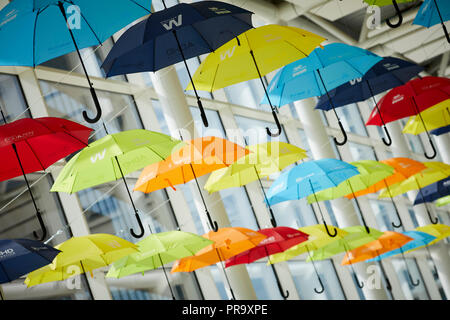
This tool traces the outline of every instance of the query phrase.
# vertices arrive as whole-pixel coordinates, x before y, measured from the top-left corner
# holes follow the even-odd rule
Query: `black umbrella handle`
[[[432,159],[436,157],[437,153],[436,149],[433,142],[429,132],[424,121],[416,102],[413,96],[412,98],[414,109],[414,111],[419,117],[427,135],[431,146],[433,151],[434,152],[430,155],[425,151],[424,155],[425,155],[426,158],[431,160]]]
[[[385,137],[382,137],[382,139],[383,143],[387,146],[391,146],[392,142],[392,139],[385,125],[384,124],[383,128],[385,132],[387,139],[387,141]]]
[[[342,123],[341,123],[340,119],[338,119],[338,123],[342,134],[343,136],[343,141],[338,141],[336,137],[334,137],[334,141],[338,146],[342,146],[346,144],[348,140],[347,134],[344,128]]]
[[[393,5],[395,9],[397,17],[398,17],[398,22],[396,23],[392,23],[389,18],[386,20],[386,24],[391,28],[396,28],[400,26],[403,22],[403,17],[398,5],[396,1],[397,0],[392,0]]]
[[[266,127],[266,131],[269,136],[273,137],[277,137],[281,134],[282,130],[282,128],[277,115],[275,111],[276,110],[272,110],[272,114],[274,119],[277,126],[277,131],[273,133],[270,128]]]
[[[102,115],[102,110],[96,92],[91,83],[90,84],[90,90],[91,96],[93,100],[96,110],[96,115],[92,118],[89,117],[88,113],[84,110],[82,113],[84,119],[89,123],[96,123],[101,119]]]
[[[136,212],[135,216],[138,223],[138,225],[140,229],[139,233],[137,233],[132,229],[134,228],[130,228],[130,232],[133,237],[135,238],[139,238],[143,237],[143,236],[145,232],[142,222],[138,213]]]

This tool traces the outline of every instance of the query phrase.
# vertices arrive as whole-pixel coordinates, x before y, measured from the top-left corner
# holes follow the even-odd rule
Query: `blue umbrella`
[[[426,27],[430,27],[440,23],[442,27],[447,40],[450,44],[450,36],[448,32],[444,23],[450,19],[450,2],[447,0],[425,0],[419,9],[419,11],[414,19],[413,24],[417,25],[421,25]]]
[[[450,125],[447,125],[447,126],[435,129],[429,132],[432,134],[437,136],[448,133],[449,131],[450,133]]]
[[[360,173],[355,166],[343,161],[335,159],[328,158],[304,162],[281,174],[272,184],[267,193],[267,201],[270,206],[281,202],[292,200],[297,200],[308,196],[322,190],[334,187],[351,177]],[[334,236],[329,232],[319,204],[318,204],[321,216],[326,229],[329,235],[333,237],[338,233],[336,229]]]
[[[450,176],[444,179],[436,182],[425,187],[420,189],[414,201],[414,205],[415,205],[427,202],[432,202],[440,198],[450,195]]]
[[[328,95],[324,95],[319,98],[316,108],[327,111],[335,107],[340,107],[372,98],[376,108],[379,108],[374,96],[383,92],[404,84],[424,70],[422,66],[392,57],[386,57],[377,63],[361,78],[354,79],[330,91]],[[383,141],[387,146],[391,145],[392,141],[385,124],[383,122],[383,126],[388,140],[383,137]]]
[[[0,241],[0,283],[6,283],[14,280],[28,273],[51,263],[53,260],[61,251],[58,250],[39,241],[24,239],[5,239]]]
[[[150,13],[151,0],[115,0],[112,6],[110,0],[97,0],[93,1],[79,0],[43,0],[39,1],[19,0],[14,0],[0,11],[0,42],[2,46],[0,53],[0,65],[19,66],[29,66],[34,67],[47,61],[76,50],[79,57],[86,77],[89,83],[91,94],[98,114],[92,119],[88,117],[86,111],[82,112],[84,119],[91,123],[97,122],[101,116],[101,108],[96,94],[87,72],[79,51],[80,49],[101,44],[116,32],[137,19]]]
[[[356,47],[340,43],[332,43],[320,48],[315,49],[309,56],[294,62],[284,67],[279,71],[269,85],[269,97],[278,107],[295,101],[329,93],[329,91],[351,80],[363,77],[366,72],[382,58],[366,50]],[[336,144],[341,145],[345,144],[347,140],[347,135],[333,106],[333,108],[344,138],[343,142],[339,142],[335,139]],[[261,103],[267,103],[267,98],[264,98]]]
[[[165,9],[154,13],[146,19],[135,25],[125,32],[113,47],[102,65],[108,77],[116,75],[158,70],[173,64],[183,61],[192,84],[192,78],[186,60],[215,50],[227,42],[253,27],[251,21],[252,12],[243,9],[232,5],[217,1],[205,1],[188,4],[183,3],[167,8],[163,0]],[[194,85],[193,87],[204,125],[208,126],[206,115]]]

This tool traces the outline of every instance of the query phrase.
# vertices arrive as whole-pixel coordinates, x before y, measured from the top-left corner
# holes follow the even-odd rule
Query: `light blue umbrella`
[[[329,91],[334,89],[350,81],[357,81],[363,77],[368,70],[372,68],[375,64],[382,60],[382,57],[376,55],[364,49],[341,43],[332,43],[320,48],[315,49],[309,56],[296,61],[282,68],[275,76],[269,85],[269,97],[273,104],[279,107],[292,102],[316,96],[328,95]],[[345,144],[347,140],[347,136],[333,105],[332,106],[339,123],[344,139],[341,143],[335,139],[336,144],[341,145]],[[263,98],[261,104],[267,103],[267,98]]]
[[[447,40],[450,44],[450,37],[448,32],[444,23],[450,19],[450,1],[446,0],[425,0],[421,6],[412,24],[424,26],[428,28],[435,25],[440,23],[442,27]]]
[[[272,184],[267,193],[267,201],[269,205],[274,205],[281,202],[292,200],[297,200],[308,196],[322,190],[337,186],[340,183],[351,177],[360,173],[355,166],[340,160],[339,159],[322,159],[304,162],[281,174]],[[318,203],[321,216],[326,229],[329,235],[333,237],[337,234],[336,228],[333,236],[329,231]]]
[[[92,119],[88,117],[87,112],[83,112],[84,119],[91,123],[97,122],[101,116],[101,110],[99,102],[80,55],[79,49],[101,44],[119,30],[141,17],[150,14],[151,0],[96,0],[13,0],[0,11],[0,66],[29,66],[34,67],[47,61],[74,51],[77,51],[79,57],[90,87],[91,94],[97,110],[97,115]]]

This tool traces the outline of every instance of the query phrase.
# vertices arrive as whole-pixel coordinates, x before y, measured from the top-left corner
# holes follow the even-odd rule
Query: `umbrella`
[[[163,0],[164,10],[153,13],[146,19],[138,23],[123,33],[109,53],[102,66],[108,76],[148,71],[156,71],[173,64],[183,61],[191,81],[192,79],[186,60],[203,54],[215,51],[219,47],[248,29],[253,28],[251,21],[252,12],[243,9],[229,4],[217,1],[205,1],[194,3],[181,3],[167,9]],[[204,125],[208,128],[208,121],[195,86],[193,86]]]
[[[39,241],[24,239],[2,239],[0,242],[0,283],[6,283],[15,280],[28,273],[51,263],[54,259],[61,251],[54,248]]]
[[[405,193],[409,191],[418,189],[420,194],[423,187],[427,186],[437,181],[441,180],[450,176],[450,165],[445,164],[441,162],[424,162],[424,164],[427,168],[403,181],[392,186],[388,191],[384,190],[380,193],[379,198],[392,197]],[[424,204],[430,219],[435,225],[438,221],[437,217],[435,220],[431,217],[431,213],[425,203]]]
[[[228,167],[214,171],[209,177],[204,187],[210,193],[229,188],[243,186],[251,182],[258,180],[265,199],[267,203],[267,196],[260,178],[267,177],[282,170],[286,167],[297,161],[306,157],[306,151],[293,145],[283,142],[277,142],[273,141],[249,146],[245,147],[251,152]],[[277,226],[273,212],[269,204],[269,210],[271,218],[271,222],[273,227]]]
[[[450,125],[446,125],[448,126],[443,127],[430,131],[430,134],[436,135],[437,136],[448,133],[449,131],[450,133]]]
[[[355,166],[360,173],[347,179],[336,186],[318,192],[313,195],[308,196],[308,202],[310,203],[327,200],[330,200],[342,197],[350,193],[354,194],[354,191],[363,190],[393,174],[394,168],[386,164],[372,160],[362,160],[360,161],[350,162],[350,164]],[[370,233],[370,230],[366,223],[358,201],[355,197],[355,201],[359,210],[361,219],[366,229],[367,233]]]
[[[248,150],[228,140],[212,136],[193,139],[187,142],[187,144],[169,157],[165,161],[151,164],[145,167],[141,173],[135,185],[134,189],[145,193],[148,193],[171,186],[175,190],[175,185],[182,184],[195,180],[199,193],[201,197],[210,226],[212,230],[217,231],[218,227],[217,222],[212,220],[210,215],[200,187],[197,178],[232,164],[250,152]]]
[[[284,251],[270,255],[268,260],[268,264],[272,264],[281,262],[289,260],[297,256],[308,252],[308,256],[310,256],[310,252],[323,246],[331,242],[336,238],[333,237],[341,238],[347,234],[347,232],[341,229],[335,227],[335,233],[334,237],[330,236],[327,228],[323,225],[313,225],[299,228],[298,230],[309,235],[308,240],[295,245]],[[324,292],[324,287],[321,279],[314,263],[312,260],[313,267],[321,287],[320,289],[314,288],[314,291],[319,294]]]
[[[350,199],[371,193],[375,193],[385,188],[389,194],[389,186],[394,185],[398,183],[403,181],[413,175],[418,173],[427,168],[424,164],[418,161],[409,158],[399,157],[395,157],[384,160],[379,161],[394,168],[393,174],[378,182],[365,189],[351,193],[345,196]],[[403,225],[399,214],[398,209],[392,197],[390,197],[392,203],[396,212],[397,217],[399,221],[399,225],[392,222],[392,226],[395,228],[399,228]]]
[[[354,79],[330,91],[328,95],[323,95],[319,98],[315,108],[327,111],[333,108],[333,104],[335,108],[366,100],[372,98],[376,108],[378,108],[378,104],[375,98],[376,95],[396,87],[404,84],[424,70],[421,66],[410,62],[393,57],[385,57],[377,63],[361,78]],[[383,137],[382,139],[386,146],[391,145],[392,141],[385,124],[383,122],[383,128],[386,134],[387,140]]]
[[[0,11],[0,41],[2,48],[0,55],[0,65],[17,66],[27,66],[34,67],[54,58],[76,51],[80,60],[84,73],[88,82],[97,113],[93,119],[83,110],[83,117],[87,122],[94,123],[100,119],[102,114],[101,107],[83,61],[79,50],[83,48],[100,45],[118,31],[137,19],[150,13],[151,1],[147,0],[116,0],[113,7],[110,0],[85,1],[81,0],[24,1],[13,0]]]
[[[450,125],[450,98],[442,102],[423,111],[418,115],[412,117],[411,116],[401,132],[417,135],[424,132],[428,129],[428,130],[432,130],[444,127]],[[423,124],[421,120],[421,119],[423,119]],[[433,133],[432,131],[429,133]]]
[[[396,16],[398,17],[398,22],[394,24],[388,19],[386,20],[386,24],[391,28],[395,28],[400,27],[403,21],[403,17],[402,14],[398,5],[398,3],[406,3],[415,1],[413,0],[362,0],[365,2],[369,4],[369,5],[384,6],[393,5],[396,12]]]
[[[430,234],[436,238],[426,245],[430,246],[450,236],[450,226],[442,224],[429,224],[429,225],[418,227],[414,230]]]
[[[372,241],[377,239],[383,234],[382,232],[372,228],[370,228],[370,233],[367,233],[365,227],[359,226],[352,226],[341,229],[347,233],[341,237],[336,237],[330,242],[324,245],[319,247],[313,251],[311,255],[308,257],[307,261],[314,261],[328,259],[337,254],[351,250]],[[352,273],[355,281],[360,288],[363,288],[364,284],[359,281],[354,270],[352,264]]]
[[[422,203],[428,202],[432,202],[440,198],[450,195],[450,177],[440,180],[425,187],[421,188],[421,192],[418,193],[415,200],[413,204],[416,205]]]
[[[266,99],[271,98],[275,105],[279,107],[295,101],[325,94],[328,95],[329,91],[345,83],[354,79],[363,77],[366,72],[382,59],[382,58],[374,54],[367,50],[341,43],[334,43],[323,46],[324,48],[316,48],[308,57],[296,61],[279,70],[269,85],[269,93]],[[331,105],[345,139],[341,142],[335,141],[338,145],[342,145],[346,143],[347,139],[346,133],[335,110],[335,106]],[[266,103],[265,99],[260,103]]]
[[[430,27],[440,23],[443,29],[446,39],[450,44],[450,37],[445,25],[444,22],[450,20],[450,5],[448,1],[444,0],[425,0],[419,9],[419,11],[414,20],[412,24],[421,25],[426,27]]]
[[[436,204],[437,207],[440,207],[446,205],[450,203],[450,196],[446,196],[446,197],[441,198],[437,200],[435,204]]]
[[[172,268],[171,272],[189,272],[220,262],[222,262],[238,254],[256,246],[267,237],[263,234],[250,229],[239,227],[227,227],[218,229],[218,231],[211,231],[202,236],[215,242],[214,243],[199,251],[193,256],[180,259],[175,262]],[[233,299],[235,298],[231,286],[224,268],[224,273]]]
[[[164,265],[178,259],[193,255],[205,247],[212,244],[213,241],[189,232],[177,231],[170,231],[153,234],[136,243],[138,247],[139,252],[133,253],[114,262],[105,277],[119,278],[136,273],[142,272],[162,267],[174,301],[175,297],[164,269]]]
[[[375,125],[380,126],[385,123],[387,123],[418,114],[421,117],[421,112],[433,106],[450,98],[450,79],[439,77],[426,76],[411,80],[406,83],[391,90],[379,101],[378,108],[373,109],[365,125]],[[436,150],[427,129],[426,131],[433,150],[433,155],[424,154],[429,159],[436,157]],[[426,128],[425,124],[421,118],[422,125]]]
[[[43,283],[64,280],[68,278],[82,273],[91,272],[91,276],[93,270],[107,266],[113,262],[123,257],[138,251],[138,247],[134,244],[119,237],[110,234],[98,233],[84,236],[74,237],[54,247],[62,252],[53,260],[52,264],[41,268],[29,273],[24,283],[29,287]]]
[[[186,89],[191,91],[193,82],[201,90],[212,92],[230,85],[249,80],[259,78],[264,89],[266,96],[271,107],[272,113],[278,129],[277,133],[272,133],[269,128],[266,128],[267,133],[273,137],[281,134],[281,126],[278,120],[277,111],[272,104],[262,77],[292,62],[307,56],[326,39],[307,31],[295,27],[274,25],[267,25],[252,29],[241,34],[234,39],[226,43],[215,51],[209,54],[196,71],[192,81]]]
[[[293,246],[305,241],[308,240],[308,234],[292,228],[286,227],[274,227],[276,228],[261,229],[257,231],[267,236],[267,238],[261,241],[257,246],[232,257],[226,260],[225,266],[228,267],[240,264],[248,264],[265,257],[267,257],[273,254],[285,251]],[[281,295],[286,299],[289,295],[289,291],[285,295],[282,289],[281,284],[274,269],[274,274],[276,275],[276,279]],[[273,269],[273,265],[271,265]]]
[[[272,184],[267,193],[268,204],[271,205],[285,201],[301,199],[322,190],[337,186],[341,182],[359,173],[356,167],[345,162],[335,159],[321,159],[304,162],[281,174]],[[319,210],[326,230],[331,237],[336,236],[336,230],[334,235],[330,233],[327,227],[320,205],[318,204]]]
[[[0,156],[2,160],[2,167],[0,171],[0,182],[23,175],[42,231],[40,238],[34,230],[33,235],[41,241],[44,240],[47,234],[47,230],[36,202],[28,180],[26,174],[46,169],[57,161],[86,146],[92,129],[71,121],[65,119],[49,117],[45,117],[33,119],[27,118],[21,119],[8,123],[3,112],[0,108],[4,123],[0,128]]]
[[[140,233],[135,233],[133,229],[130,229],[131,234],[136,238],[141,238],[144,234],[144,229],[137,210],[133,201],[125,179],[125,175],[140,169],[151,163],[154,163],[165,159],[177,148],[184,144],[180,141],[174,139],[167,135],[142,129],[136,129],[113,134],[108,134],[104,137],[90,144],[72,158],[68,162],[60,173],[51,189],[52,192],[61,192],[72,193],[102,184],[120,179],[124,182],[140,228]]]

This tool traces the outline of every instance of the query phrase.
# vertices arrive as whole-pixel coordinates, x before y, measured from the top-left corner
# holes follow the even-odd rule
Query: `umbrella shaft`
[[[176,300],[174,293],[172,288],[168,277],[160,254],[158,252],[159,261],[160,259],[161,266],[163,270],[167,283],[172,296],[172,299],[175,300]]]
[[[35,201],[29,182],[27,178],[24,170],[18,153],[17,148],[15,144],[12,144],[13,149],[14,151],[20,167],[29,192],[31,198],[36,211],[37,213],[39,210]]]
[[[138,212],[136,208],[133,200],[129,189],[125,178],[119,162],[117,156],[115,156],[115,159],[119,168],[121,175],[123,181],[127,191],[128,195],[133,207],[135,213],[137,213]]]
[[[373,91],[368,80],[366,80],[367,85],[369,89],[371,96],[377,110],[379,116],[383,125],[383,126],[387,126],[386,125],[383,118],[382,118],[380,110],[377,102],[374,96],[374,95]]]
[[[253,50],[250,50],[250,55],[251,55],[256,69],[260,80],[264,90],[265,94],[270,106],[272,111],[277,111],[272,104],[266,87],[264,83],[263,79],[258,66],[254,55]]]
[[[325,91],[328,99],[329,100],[336,117],[339,122],[340,119],[335,108],[334,102],[333,101],[330,96],[323,79],[319,69],[316,69],[316,70],[318,74]]]

